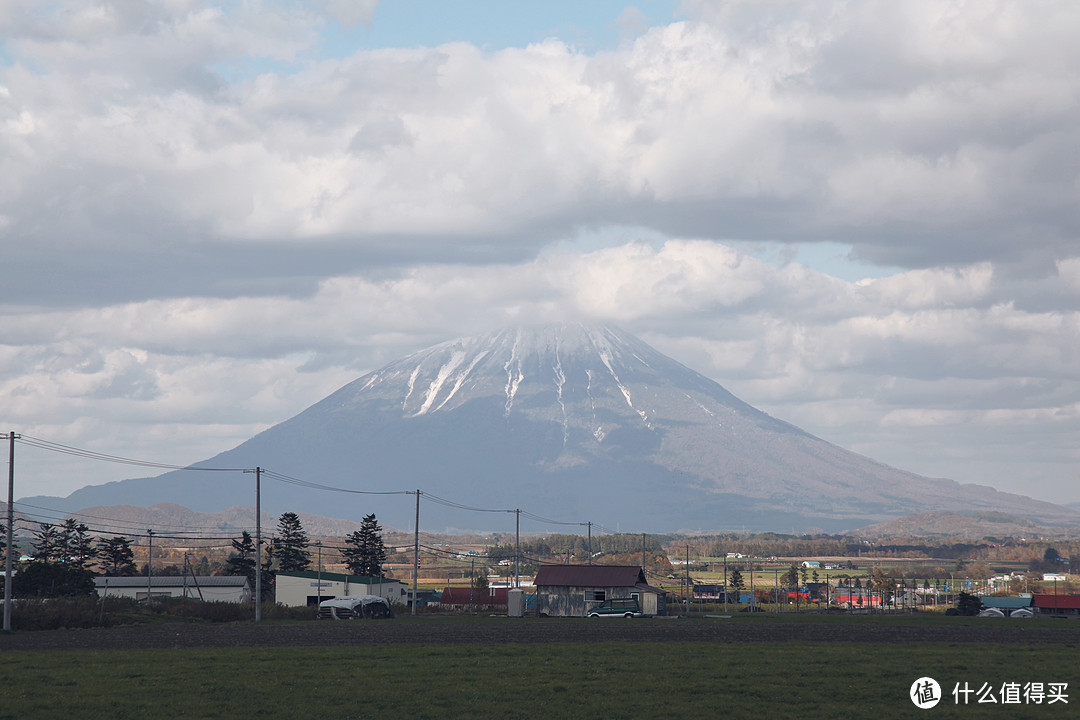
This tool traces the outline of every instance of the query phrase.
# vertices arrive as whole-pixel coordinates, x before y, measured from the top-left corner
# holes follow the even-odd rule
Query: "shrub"
[[[13,596],[24,598],[55,598],[63,596],[93,596],[95,592],[94,586],[93,573],[86,569],[63,563],[33,561],[22,566],[12,579]]]
[[[13,603],[11,620],[13,630],[36,630],[88,628],[115,624],[115,615],[103,613],[100,602],[96,597],[39,598],[17,600]]]

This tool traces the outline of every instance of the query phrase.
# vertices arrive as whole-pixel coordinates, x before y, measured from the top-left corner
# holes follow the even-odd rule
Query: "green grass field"
[[[865,718],[940,717],[1075,718],[1080,700],[1080,672],[1076,647],[973,644],[759,643],[622,643],[582,644],[378,646],[347,648],[264,648],[43,652],[3,652],[0,656],[0,719],[71,718],[82,720],[136,718],[644,718]],[[976,689],[986,682],[998,690],[1004,682],[1067,682],[1078,695],[1067,704],[975,705],[955,705],[950,691],[958,681]],[[912,682],[923,675],[937,678],[946,696],[936,708],[921,712],[907,697]]]

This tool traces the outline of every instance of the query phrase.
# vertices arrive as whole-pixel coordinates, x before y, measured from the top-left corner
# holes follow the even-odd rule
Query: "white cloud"
[[[1080,347],[1079,132],[1077,123],[1080,9],[1072,3],[800,2],[684,2],[690,20],[644,29],[640,13],[626,12],[618,21],[632,30],[616,49],[589,55],[558,39],[491,52],[466,44],[322,53],[328,27],[371,23],[377,3],[216,3],[197,1],[107,3],[0,1],[0,243],[0,403],[26,432],[91,447],[188,461],[211,454],[287,417],[355,375],[432,342],[513,322],[586,318],[620,323],[758,406],[846,446],[909,469],[1027,491],[1030,481],[1066,491],[1080,394],[1074,368]],[[734,248],[824,241],[850,247],[855,260],[910,269],[852,285],[793,262],[766,263]],[[68,489],[84,480],[57,475],[47,481]],[[642,228],[637,243],[613,228]]]
[[[982,446],[1007,442],[1009,433],[1037,431],[1052,439],[1076,431],[1080,393],[1072,362],[1080,348],[1080,311],[1039,313],[986,302],[991,275],[985,266],[912,272],[860,286],[831,279],[795,265],[774,267],[716,243],[673,239],[657,247],[636,243],[589,252],[553,252],[523,263],[494,266],[420,266],[392,278],[339,277],[324,281],[312,297],[154,300],[90,310],[39,310],[4,315],[0,396],[12,422],[38,428],[34,432],[94,446],[111,437],[123,447],[121,429],[144,423],[157,436],[179,426],[191,452],[225,449],[256,429],[281,421],[356,376],[426,344],[517,322],[557,321],[572,317],[620,323],[690,366],[720,381],[743,399],[838,443],[909,469],[1023,491],[1036,466],[981,461]],[[961,469],[951,432],[964,434],[969,467]],[[1038,470],[1037,478],[1052,488],[1062,481],[1049,467]],[[152,441],[136,443],[152,454]]]

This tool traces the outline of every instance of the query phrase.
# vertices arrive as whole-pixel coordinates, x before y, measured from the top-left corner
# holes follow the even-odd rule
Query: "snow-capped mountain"
[[[376,511],[383,523],[408,528],[415,511],[411,497],[340,493],[311,487],[311,483],[364,492],[423,490],[421,527],[513,530],[513,521],[477,510],[513,510],[570,523],[591,521],[609,529],[656,531],[684,529],[846,529],[918,512],[1003,510],[1049,522],[1077,523],[1080,515],[1066,508],[985,487],[917,476],[853,454],[753,408],[711,380],[667,357],[633,336],[610,327],[563,325],[539,328],[519,328],[443,343],[413,354],[357,379],[298,415],[201,464],[216,467],[264,467],[303,482],[264,481],[263,507],[350,517]],[[65,501],[65,505],[144,504],[171,501],[204,511],[254,502],[250,476],[184,472],[81,489]]]

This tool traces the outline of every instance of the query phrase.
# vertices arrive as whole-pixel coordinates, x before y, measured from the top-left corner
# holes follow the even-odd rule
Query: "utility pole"
[[[646,534],[642,532],[642,568],[643,572],[646,572]]]
[[[318,618],[319,607],[321,604],[321,584],[322,562],[322,542],[321,540],[316,543],[318,550],[317,577],[317,616]]]
[[[253,470],[244,470],[243,473],[254,473],[256,481],[256,500],[255,504],[256,536],[255,542],[256,548],[255,589],[255,622],[261,622],[262,586],[261,559],[262,555],[261,548],[261,467],[257,467]]]
[[[416,496],[416,502],[414,532],[414,552],[413,575],[413,585],[411,615],[417,615],[418,594],[419,542],[419,524],[420,502],[421,491],[418,488],[415,492]]]
[[[724,612],[727,613],[728,609],[728,586],[727,563],[727,554],[724,550],[723,568],[724,578],[723,588],[724,600]],[[736,608],[737,606],[737,600],[736,602]]]
[[[9,449],[8,498],[7,510],[6,551],[4,589],[4,606],[3,627],[4,631],[11,631],[12,589],[13,561],[14,550],[13,537],[14,514],[13,509],[14,465],[14,453],[15,441],[19,436],[12,430],[8,433]]]
[[[515,588],[519,587],[520,567],[520,509],[515,509],[516,521],[515,546],[515,581],[514,586]]]
[[[152,538],[154,533],[152,529],[148,529],[148,551],[147,574],[147,605],[151,604],[152,596]]]
[[[689,568],[689,546],[687,543],[686,548],[685,560],[686,574],[686,606],[687,612],[689,615],[690,607],[691,584]]]
[[[587,546],[588,552],[588,564],[592,565],[591,532],[592,521],[588,521],[587,525],[588,527],[588,542]]]

